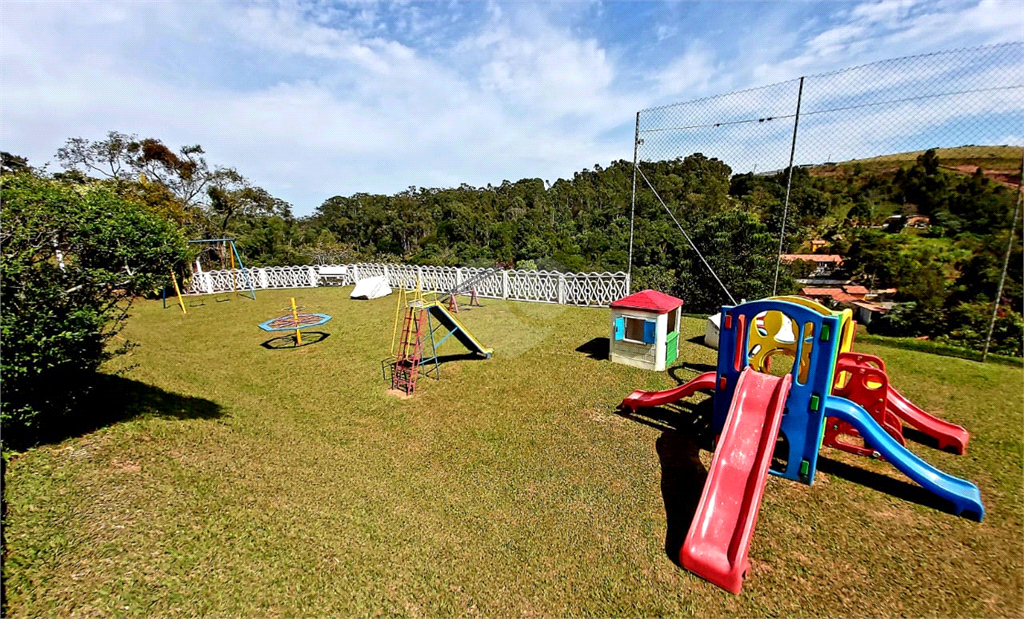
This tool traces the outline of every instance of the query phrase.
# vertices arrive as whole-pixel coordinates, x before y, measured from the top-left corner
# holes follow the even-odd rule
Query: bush
[[[166,283],[171,268],[184,262],[185,246],[172,224],[141,206],[124,200],[104,184],[68,185],[27,172],[0,177],[0,376],[3,390],[0,408],[4,447],[28,445],[69,417],[92,414],[82,402],[102,361],[125,351],[127,345],[111,350],[107,345],[123,325],[132,297]]]
[[[951,330],[946,334],[941,335],[935,340],[952,345],[970,348],[981,351],[984,347],[991,321],[992,303],[973,302],[958,304],[950,313]],[[1020,315],[1007,307],[1001,307],[994,326],[990,348],[990,352],[1008,356],[1022,356],[1022,338],[1024,338],[1024,321]]]

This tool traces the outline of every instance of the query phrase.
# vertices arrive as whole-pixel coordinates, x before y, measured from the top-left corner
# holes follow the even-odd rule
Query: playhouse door
[[[668,334],[666,342],[666,367],[672,364],[677,359],[678,353],[678,342],[679,332],[675,331]]]

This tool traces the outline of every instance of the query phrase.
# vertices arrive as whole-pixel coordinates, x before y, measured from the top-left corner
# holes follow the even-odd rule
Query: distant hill
[[[937,148],[936,152],[942,163],[942,168],[949,171],[972,175],[979,166],[987,177],[1013,187],[1020,186],[1021,165],[1024,148],[1017,146],[983,146],[970,145],[951,148]],[[858,164],[863,171],[874,172],[888,171],[911,164],[926,151],[920,150],[891,154],[877,157],[845,161],[840,163],[812,166],[808,168],[812,175],[821,176],[833,175],[839,172],[849,172]]]

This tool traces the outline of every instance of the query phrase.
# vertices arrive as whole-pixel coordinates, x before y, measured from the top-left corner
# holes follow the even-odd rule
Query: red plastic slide
[[[965,452],[969,437],[968,431],[960,426],[936,417],[919,408],[890,385],[887,396],[887,409],[901,419],[927,435],[936,439],[940,450],[948,450],[961,455]]]
[[[962,427],[933,416],[915,405],[891,385],[885,372],[884,362],[878,357],[861,353],[845,352],[839,354],[837,361],[836,383],[833,387],[833,395],[845,397],[865,408],[900,443],[904,443],[902,428],[892,426],[900,422],[888,417],[894,416],[937,441],[939,449],[963,455],[969,440],[969,432]],[[840,387],[840,376],[846,374],[854,375],[865,372],[878,376],[872,385],[853,379]],[[831,446],[857,453],[868,451],[864,449],[849,448],[845,445],[831,444]],[[848,426],[838,430],[856,436],[856,431],[850,432]],[[836,434],[826,429],[826,445],[830,434]],[[884,410],[880,405],[878,398],[884,398]]]
[[[749,568],[748,550],[756,522],[766,480],[792,379],[790,374],[780,377],[755,372],[748,367],[741,372],[695,516],[680,552],[680,560],[684,568],[733,593],[740,593],[744,576]]]
[[[692,395],[698,391],[715,389],[716,372],[709,372],[700,375],[684,384],[667,390],[650,392],[639,390],[634,391],[624,399],[621,406],[630,409],[634,412],[640,407],[654,407],[674,402]]]

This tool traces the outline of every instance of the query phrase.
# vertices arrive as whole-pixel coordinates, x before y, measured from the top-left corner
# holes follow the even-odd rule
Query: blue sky
[[[705,2],[441,3],[23,2],[8,0],[0,5],[0,148],[44,165],[69,136],[102,139],[109,129],[161,139],[172,148],[200,143],[212,164],[234,166],[256,184],[291,202],[297,215],[309,214],[328,197],[363,192],[392,193],[408,187],[478,186],[534,176],[553,181],[586,167],[631,158],[635,113],[640,109],[773,83],[898,56],[1024,40],[1024,2],[993,0],[962,2]]]

